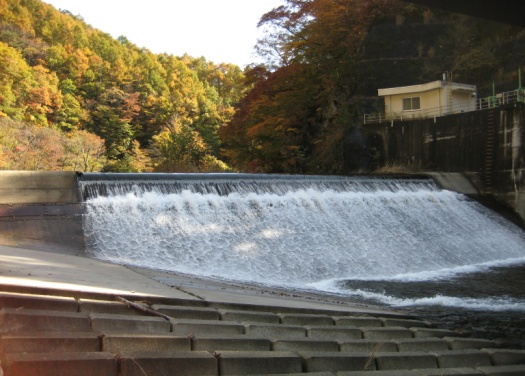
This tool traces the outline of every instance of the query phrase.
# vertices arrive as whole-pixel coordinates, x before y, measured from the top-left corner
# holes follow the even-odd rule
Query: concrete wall
[[[40,248],[58,249],[63,248],[80,252],[84,252],[84,240],[82,226],[82,206],[78,198],[76,172],[11,171],[0,171],[0,243],[10,245]]]
[[[0,204],[57,203],[78,203],[79,201],[77,192],[76,173],[67,171],[64,172],[60,171],[47,172],[41,171],[0,171]]]
[[[382,139],[384,156],[387,163],[413,166],[422,171],[428,171],[465,174],[481,195],[490,195],[504,202],[525,219],[525,103],[516,103],[509,106],[420,120],[402,121],[365,125],[365,133]]]

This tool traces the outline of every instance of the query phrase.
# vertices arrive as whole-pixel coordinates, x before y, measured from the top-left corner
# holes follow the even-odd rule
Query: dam
[[[81,254],[113,263],[230,281],[364,297],[386,304],[467,304],[453,291],[443,298],[435,285],[410,297],[403,291],[387,293],[385,287],[397,284],[450,280],[506,268],[519,267],[525,263],[525,234],[522,229],[468,196],[444,188],[428,175],[390,176],[315,176],[236,174],[192,174],[14,173],[5,172],[2,197],[10,197],[12,204],[0,203],[1,240],[6,244],[40,243],[72,249]],[[507,299],[499,299],[491,294],[475,297],[468,306],[525,311],[525,298],[518,294]]]
[[[5,376],[41,371],[43,358],[53,370],[68,374],[81,364],[86,374],[128,375],[178,372],[183,375],[298,374],[323,371],[326,375],[358,375],[375,370],[379,374],[466,374],[523,374],[524,364],[525,335],[524,248],[524,230],[468,196],[443,188],[443,180],[424,175],[378,177],[323,177],[228,174],[149,174],[0,173],[0,198],[7,198],[12,203],[0,202],[0,240],[4,265],[0,265],[0,279],[9,282],[0,293],[0,351]],[[137,313],[129,307],[131,303],[150,306],[149,314]],[[469,185],[455,178],[456,187]],[[43,354],[38,344],[47,343]],[[89,338],[90,346],[79,343]]]

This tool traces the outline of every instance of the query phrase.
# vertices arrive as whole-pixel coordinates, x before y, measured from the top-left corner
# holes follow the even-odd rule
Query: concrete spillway
[[[448,274],[490,266],[523,262],[525,237],[521,230],[467,196],[439,188],[432,179],[391,179],[360,177],[320,177],[230,174],[216,175],[189,174],[155,175],[123,175],[87,174],[80,177],[80,191],[85,200],[84,228],[87,250],[93,257],[117,263],[238,281],[302,288],[314,288],[335,280],[421,278],[416,276]]]

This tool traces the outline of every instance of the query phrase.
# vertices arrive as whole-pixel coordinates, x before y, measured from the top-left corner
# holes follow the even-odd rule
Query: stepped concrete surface
[[[502,375],[525,375],[525,350],[502,348],[496,342],[441,328],[439,323],[433,323],[399,312],[340,298],[207,280],[155,271],[114,265],[70,252],[23,248],[0,245],[0,376],[45,375],[78,376],[247,375],[373,376]]]

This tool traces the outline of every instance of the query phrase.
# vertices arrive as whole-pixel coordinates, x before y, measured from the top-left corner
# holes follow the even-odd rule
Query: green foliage
[[[209,149],[203,140],[199,133],[186,126],[178,126],[174,129],[165,131],[154,137],[154,143],[152,153],[154,156],[155,171],[178,172],[221,172],[229,170],[228,166],[210,154]]]

